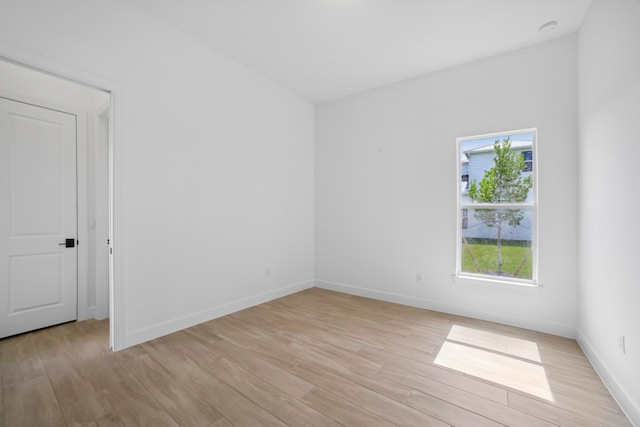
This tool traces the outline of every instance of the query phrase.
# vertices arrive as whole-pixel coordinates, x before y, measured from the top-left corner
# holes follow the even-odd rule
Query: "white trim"
[[[541,293],[542,284],[536,283],[533,284],[529,281],[503,280],[494,279],[493,277],[484,275],[482,276],[476,276],[465,273],[461,273],[452,275],[452,277],[454,284],[464,286],[479,286],[491,288],[500,288],[512,291],[531,293]]]
[[[255,295],[244,298],[221,305],[155,324],[151,326],[142,328],[129,332],[126,337],[125,346],[129,347],[208,321],[248,308],[310,288],[314,286],[313,280],[303,282]]]
[[[110,249],[114,253],[110,256],[109,269],[109,290],[110,346],[113,351],[117,351],[126,348],[125,341],[126,331],[125,288],[124,265],[125,256],[124,233],[124,153],[122,141],[124,141],[123,128],[120,124],[124,122],[123,117],[124,104],[122,95],[123,91],[119,88],[111,90],[109,133],[109,227]]]
[[[0,41],[0,57],[13,62],[66,79],[110,92],[111,113],[110,128],[110,151],[114,154],[110,164],[110,213],[112,217],[111,227],[112,244],[114,251],[113,260],[110,264],[110,296],[111,300],[110,333],[110,346],[114,351],[124,348],[124,341],[126,320],[124,316],[125,306],[123,266],[124,256],[123,243],[124,239],[123,190],[122,176],[124,171],[123,166],[124,155],[121,146],[123,140],[122,117],[123,112],[122,85],[97,74],[66,64],[58,62],[52,59],[13,45]]]
[[[475,135],[465,137],[461,137],[457,138],[457,141],[472,140],[490,138],[498,137],[508,135],[529,133],[536,132],[537,128],[533,128],[517,129],[512,131],[508,131]]]
[[[527,202],[528,203],[499,203],[495,204],[487,203],[482,203],[460,204],[460,208],[477,209],[475,208],[482,209],[518,209],[522,208],[535,209],[535,204]]]
[[[94,186],[95,202],[98,207],[98,199],[107,200],[106,210],[96,209],[95,217],[96,221],[95,232],[95,275],[94,279],[95,285],[96,309],[93,317],[97,319],[104,319],[109,317],[109,256],[103,259],[99,254],[104,251],[108,252],[107,240],[109,239],[110,218],[109,191],[109,160],[108,156],[109,148],[109,119],[110,105],[107,103],[97,110],[94,136],[95,140],[94,151],[94,171],[95,175]],[[107,282],[103,282],[106,276]]]
[[[595,349],[580,330],[578,330],[577,337],[577,341],[596,372],[604,384],[625,414],[630,420],[633,425],[640,426],[640,402],[634,401],[633,397],[620,383],[610,371],[600,357]]]
[[[359,296],[440,312],[494,322],[569,338],[576,338],[576,329],[575,325],[556,322],[551,322],[537,318],[529,318],[517,316],[512,316],[474,310],[470,310],[428,299],[406,295],[375,290],[342,283],[316,280],[316,287]]]
[[[97,316],[97,310],[96,306],[89,306],[87,311],[88,317],[89,318],[96,318]]]
[[[89,257],[88,202],[88,196],[87,192],[88,182],[88,162],[87,155],[88,133],[87,112],[83,112],[76,114],[76,170],[77,214],[77,233],[78,275],[77,312],[77,320],[80,321],[88,319],[88,307],[89,276],[88,261]]]

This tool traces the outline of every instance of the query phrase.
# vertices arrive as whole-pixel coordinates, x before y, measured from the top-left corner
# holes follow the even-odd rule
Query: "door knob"
[[[75,238],[67,238],[64,243],[59,243],[60,246],[64,246],[67,248],[71,248],[75,247]]]

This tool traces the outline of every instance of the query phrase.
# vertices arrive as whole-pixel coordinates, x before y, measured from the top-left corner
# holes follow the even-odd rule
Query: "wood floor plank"
[[[221,418],[209,426],[210,427],[233,427],[233,423],[232,425],[226,418]]]
[[[549,400],[553,398],[545,368],[541,365],[476,348],[448,341],[443,344],[434,363],[455,370],[495,383],[541,397]]]
[[[529,397],[518,393],[509,392],[509,406],[511,407],[548,421],[558,426],[575,427],[603,427],[603,424],[583,416],[580,414],[576,414],[558,407],[551,403]]]
[[[86,426],[91,427],[125,427],[125,425],[122,421],[117,415],[113,414],[108,414],[93,421]]]
[[[227,342],[216,343],[216,350],[223,354],[225,358],[229,359],[239,366],[276,387],[286,393],[295,398],[300,399],[315,387],[314,385],[287,371],[257,356],[250,352],[244,351]]]
[[[296,373],[309,381],[358,406],[389,421],[398,425],[443,426],[448,424],[425,413],[406,406],[394,400],[337,376],[315,366],[307,365],[302,365],[294,369]]]
[[[316,341],[309,341],[305,338],[294,335],[289,335],[294,341],[289,344],[287,350],[300,359],[307,363],[313,363],[324,366],[333,371],[339,375],[343,374],[356,373],[364,375],[375,374],[383,365],[344,350],[338,347],[327,344],[323,345]]]
[[[413,391],[404,403],[411,407],[429,414],[452,425],[457,426],[492,427],[501,427],[503,424],[498,423],[464,408],[455,405],[445,401],[417,391]]]
[[[104,394],[99,392],[82,395],[80,399],[70,402],[60,403],[60,407],[63,413],[68,426],[84,426],[99,421],[104,424],[110,419],[120,419],[116,415],[114,410]]]
[[[124,380],[119,382],[112,382],[108,384],[103,388],[103,392],[116,412],[119,418],[123,421],[125,425],[140,426],[144,425],[151,426],[178,426],[178,424],[135,377],[129,377]]]
[[[181,381],[181,371],[170,372],[146,353],[130,360],[126,364],[127,368],[145,387],[149,392],[176,421],[182,426],[199,426],[211,424],[223,416],[207,404]]]
[[[235,389],[267,411],[285,423],[291,426],[339,426],[335,422],[321,413],[283,392],[267,382],[262,380],[226,359],[222,358],[207,367],[209,371]]]
[[[69,348],[67,352],[51,354],[50,356],[42,358],[42,362],[46,372],[51,377],[55,377],[65,375],[70,370],[80,367],[84,362],[84,361],[80,354],[73,348]]]
[[[4,387],[10,387],[21,382],[44,375],[46,372],[37,347],[37,338],[35,333],[27,333],[8,339],[0,340],[0,356],[2,360],[3,382]]]
[[[46,359],[59,354],[67,354],[72,350],[72,346],[67,337],[66,333],[64,332],[64,328],[46,328],[33,333],[35,336],[36,346],[42,359]]]
[[[616,402],[608,392],[602,393],[599,387],[593,387],[589,388],[577,387],[571,384],[562,383],[549,379],[549,385],[553,394],[553,401],[558,406],[574,407],[579,408],[583,406],[605,409],[615,412],[621,413],[622,411]]]
[[[517,338],[494,332],[457,325],[453,325],[447,336],[447,340],[461,343],[497,352],[535,362],[541,363],[541,358],[538,347],[535,342],[525,339]]]
[[[615,409],[604,408],[600,406],[594,405],[589,402],[579,398],[579,396],[585,394],[581,392],[574,397],[554,394],[553,403],[554,407],[578,414],[585,418],[598,422],[605,425],[630,425],[628,420],[624,414]],[[517,401],[522,401],[521,394],[510,392],[509,396],[510,406],[515,406]],[[544,402],[543,400],[534,398],[536,396],[526,396],[530,399],[536,400]],[[531,405],[533,403],[526,401]]]
[[[374,360],[399,367],[419,375],[422,375],[440,382],[475,394],[502,404],[507,406],[507,392],[504,388],[464,375],[460,372],[456,372],[429,364],[420,363],[405,357],[391,353],[380,352],[378,349],[371,347],[365,347],[360,352],[360,354],[366,355]]]
[[[347,331],[341,328],[336,328],[324,323],[318,319],[306,319],[308,312],[286,306],[279,308],[277,311],[269,313],[269,315],[279,318],[281,323],[289,323],[287,331],[307,336],[311,339],[318,339],[353,352],[361,349],[362,343],[346,334]]]
[[[296,335],[288,335],[305,345],[295,342],[289,342],[286,348],[286,353],[299,359],[299,364],[310,364],[318,366],[330,373],[366,388],[377,392],[394,400],[401,401],[409,395],[410,391],[407,387],[402,387],[395,383],[384,381],[374,375],[383,365],[379,363],[374,363],[355,354],[345,353],[343,347],[335,345],[302,338]],[[294,369],[291,364],[283,364],[284,369]]]
[[[114,353],[108,349],[108,321],[74,322],[0,340],[0,427],[53,425],[66,426],[200,425],[215,427],[244,426],[324,425],[365,426],[420,425],[562,427],[631,426],[599,378],[575,340],[489,322],[312,288]]]
[[[4,424],[7,426],[33,426],[44,425],[53,427],[60,426],[66,426],[66,422],[58,404],[54,391],[46,375],[41,375],[18,383],[4,389],[5,408],[4,409]]]
[[[569,406],[577,402],[594,407],[606,409],[617,412],[621,412],[621,410],[615,401],[608,392],[602,392],[599,387],[584,388],[557,381],[550,377],[550,387],[554,397],[554,401],[560,404],[565,404]]]
[[[101,389],[113,382],[119,382],[129,379],[130,375],[119,360],[117,353],[105,353],[97,357],[90,360],[83,361],[75,367],[79,374],[86,380],[91,382],[96,389]]]
[[[303,397],[302,401],[308,404],[312,407],[338,422],[344,426],[355,427],[371,427],[369,426],[389,427],[397,425],[381,417],[371,413],[365,410],[359,406],[332,394],[320,388],[315,388]]]
[[[85,425],[104,416],[113,412],[113,409],[100,390],[96,389],[92,383],[81,376],[77,370],[73,368],[60,372],[55,372],[55,375],[49,375],[49,379],[55,391],[58,402],[68,424],[77,425]]]
[[[243,329],[243,324],[238,322],[229,322],[224,319],[216,319],[216,322],[209,322],[208,326],[212,332],[239,348],[252,353],[277,366],[284,369],[288,367],[297,365],[299,362],[294,355],[282,350],[282,343],[262,334],[256,334],[248,330]]]
[[[392,366],[384,368],[380,375],[390,380],[399,382],[423,393],[466,409],[477,414],[502,424],[523,427],[552,427],[552,424],[532,416],[527,413],[518,411],[482,397],[423,376],[414,374]]]
[[[150,355],[164,367],[168,372],[180,372],[182,381],[188,380],[198,375],[200,366],[190,359],[179,352],[173,350],[173,346],[168,345],[157,341],[153,341],[142,344],[146,354]]]
[[[257,426],[276,426],[280,427],[286,425],[275,416],[262,408],[230,386],[215,376],[204,369],[199,369],[199,375],[189,382],[189,386],[197,395],[220,413],[235,426],[244,426],[248,427]]]
[[[177,352],[189,359],[202,366],[206,366],[221,357],[214,349],[212,343],[202,343],[197,340],[190,339],[190,335],[185,331],[180,331],[166,336],[160,341],[175,352]]]

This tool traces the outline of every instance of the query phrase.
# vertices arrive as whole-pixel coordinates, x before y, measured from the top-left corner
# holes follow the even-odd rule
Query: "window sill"
[[[455,285],[462,286],[480,287],[498,289],[503,289],[520,292],[531,293],[541,293],[542,285],[538,283],[526,283],[502,280],[493,280],[489,278],[469,276],[457,274],[452,274],[452,280]]]

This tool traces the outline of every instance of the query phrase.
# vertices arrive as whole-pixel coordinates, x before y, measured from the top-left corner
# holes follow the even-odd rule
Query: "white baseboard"
[[[511,316],[466,309],[456,306],[418,297],[370,289],[346,284],[326,281],[316,280],[316,287],[354,295],[416,307],[451,314],[457,315],[504,324],[565,337],[572,338],[576,338],[576,327],[573,325],[528,318]]]
[[[636,402],[610,371],[600,357],[594,347],[587,339],[581,331],[578,331],[578,335],[577,339],[578,343],[608,390],[634,426],[640,426],[640,402]]]
[[[314,281],[306,281],[267,292],[251,296],[184,316],[176,318],[147,327],[128,332],[125,337],[125,348],[133,346],[177,331],[220,317],[257,305],[313,287]]]
[[[87,319],[91,319],[96,318],[97,312],[97,307],[95,306],[89,306],[87,310]]]

